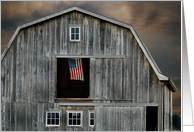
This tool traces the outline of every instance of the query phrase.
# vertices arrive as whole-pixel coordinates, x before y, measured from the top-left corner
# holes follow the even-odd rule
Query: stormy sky
[[[89,11],[126,23],[132,25],[141,38],[159,67],[163,74],[168,76],[173,79],[174,82],[178,89],[173,95],[173,113],[181,114],[181,1],[174,1],[170,2],[168,1],[154,2],[152,1],[148,2],[116,1],[112,2],[108,1],[107,2],[101,1],[90,2],[62,1],[57,2],[53,1],[46,2],[46,1],[39,2],[35,1],[31,2],[20,1],[22,2],[10,1],[2,1],[1,4],[1,54],[11,38],[17,27],[21,25],[26,23],[66,9],[71,7],[76,6]]]

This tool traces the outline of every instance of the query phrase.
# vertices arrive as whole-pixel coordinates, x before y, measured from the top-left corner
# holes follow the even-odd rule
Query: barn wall
[[[126,55],[126,58],[122,59],[110,59],[106,58],[102,59],[92,58],[90,60],[90,98],[93,99],[117,99],[115,100],[126,99],[131,100],[132,103],[158,103],[159,130],[163,129],[163,93],[168,96],[168,100],[172,100],[172,96],[167,88],[163,91],[163,84],[158,79],[154,71],[137,43],[130,30],[124,28],[78,12],[71,12],[66,14],[29,27],[21,30],[13,42],[13,43],[2,62],[1,71],[1,92],[2,124],[6,123],[5,116],[6,104],[13,104],[14,107],[19,104],[55,103],[56,93],[56,80],[57,74],[56,63],[56,59],[55,55]],[[75,43],[69,42],[69,24],[73,25],[76,24],[81,25],[81,42]],[[164,111],[169,115],[168,107],[172,112],[172,108],[169,104],[165,104]],[[171,117],[164,115],[164,123]],[[164,124],[164,128],[168,130],[170,126]],[[3,124],[1,130],[5,129]]]
[[[126,55],[126,58],[122,59],[106,59],[90,58],[90,99],[127,99],[132,100],[133,103],[155,103],[159,102],[158,94],[160,94],[159,90],[161,86],[157,77],[145,56],[129,30],[104,21],[100,21],[99,19],[76,12],[72,12],[44,22],[29,27],[20,31],[2,62],[2,74],[2,84],[3,92],[6,102],[47,102],[54,103],[56,96],[56,77],[57,73],[56,66],[56,59],[55,55]],[[81,43],[69,42],[69,24],[76,24],[81,25]]]
[[[6,120],[5,125],[5,130],[8,131],[95,131],[93,130],[100,131],[145,131],[146,129],[146,107],[128,107],[108,106],[110,107],[104,106],[96,106],[98,107],[90,106],[81,106],[83,107],[77,106],[60,106],[56,103],[5,103],[6,107],[5,116]],[[83,111],[83,118],[82,127],[73,127],[67,126],[67,110],[76,110]],[[47,110],[58,110],[61,112],[60,117],[60,127],[47,127],[45,126],[46,118],[46,114],[45,114]],[[91,110],[95,110],[95,126],[93,127],[89,127],[89,122],[88,111]]]

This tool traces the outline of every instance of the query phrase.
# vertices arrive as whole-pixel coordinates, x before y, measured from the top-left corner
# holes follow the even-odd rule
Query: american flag
[[[68,59],[68,63],[70,76],[70,80],[79,80],[84,81],[84,73],[83,69],[82,58],[79,58],[75,59]]]

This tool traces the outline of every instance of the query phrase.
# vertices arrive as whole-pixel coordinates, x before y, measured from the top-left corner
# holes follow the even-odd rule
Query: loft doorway
[[[68,63],[68,58],[57,58],[57,98],[88,98],[89,96],[89,65],[90,59],[88,58],[82,58],[83,69],[84,75],[84,81],[76,80],[70,80],[70,75]]]
[[[157,129],[158,125],[158,107],[154,107],[151,106],[147,107],[146,112],[146,131],[158,131],[158,127]]]

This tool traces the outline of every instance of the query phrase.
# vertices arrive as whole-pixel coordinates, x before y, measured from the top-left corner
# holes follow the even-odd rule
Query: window
[[[75,111],[77,112],[73,111],[75,112],[67,112],[67,125],[70,126],[82,126],[82,111]]]
[[[46,126],[60,126],[60,112],[46,112]]]
[[[70,27],[70,41],[80,41],[80,27],[78,26],[74,26]]]
[[[89,77],[90,63],[90,59],[88,58],[82,58],[83,67],[84,77],[84,81],[76,80],[71,80],[70,78],[70,74],[68,64],[68,58],[57,58],[57,98],[88,98],[89,96]]]
[[[94,112],[89,112],[89,125],[90,127],[94,127]]]

